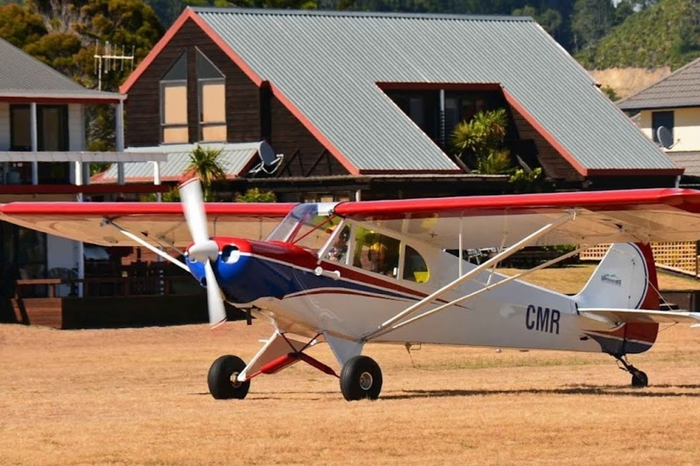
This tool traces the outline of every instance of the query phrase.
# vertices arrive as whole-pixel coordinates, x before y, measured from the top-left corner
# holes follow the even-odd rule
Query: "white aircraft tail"
[[[617,243],[612,245],[607,253],[581,292],[574,297],[579,308],[594,308],[643,309],[654,310],[659,309],[660,303],[656,269],[651,248],[648,244],[634,243]]]

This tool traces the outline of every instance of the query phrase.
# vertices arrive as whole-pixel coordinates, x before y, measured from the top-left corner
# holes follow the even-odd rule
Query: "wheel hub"
[[[361,388],[361,389],[366,391],[370,389],[372,387],[373,383],[373,379],[372,375],[368,372],[364,372],[360,375],[359,380],[359,384]]]

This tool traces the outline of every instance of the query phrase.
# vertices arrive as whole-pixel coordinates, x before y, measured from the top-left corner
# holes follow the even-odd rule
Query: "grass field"
[[[607,355],[426,346],[410,354],[401,346],[367,345],[365,353],[378,361],[384,373],[384,386],[380,400],[347,403],[341,396],[337,380],[300,363],[276,375],[254,378],[248,398],[242,401],[216,401],[207,393],[206,374],[210,363],[221,354],[233,353],[249,361],[272,330],[259,320],[251,326],[232,321],[213,331],[204,325],[157,328],[64,331],[0,324],[0,465],[73,465],[100,464],[129,465],[330,464],[579,465],[700,464],[700,443],[695,439],[700,417],[700,330],[677,325],[662,332],[652,351],[629,359],[648,374],[651,387],[632,390],[628,373],[618,370],[613,359]],[[318,345],[310,354],[336,367],[327,345]]]

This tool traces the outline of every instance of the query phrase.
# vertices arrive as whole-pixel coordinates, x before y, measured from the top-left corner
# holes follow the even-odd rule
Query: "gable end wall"
[[[511,107],[512,116],[520,139],[529,140],[533,140],[537,150],[537,157],[547,177],[562,180],[568,182],[578,182],[583,181],[584,177],[578,173],[574,167],[519,113],[516,109]]]
[[[271,103],[272,124],[271,143],[276,152],[284,154],[283,171],[282,176],[316,176],[345,175],[349,173],[338,160],[329,153],[325,148],[299,120],[277,99],[273,97]]]
[[[196,68],[196,47],[226,76],[226,113],[228,142],[249,142],[261,140],[259,105],[260,101],[259,89],[241,70],[192,20],[188,20],[139,78],[131,87],[125,107],[125,142],[127,147],[155,146],[160,144],[160,80],[185,49],[188,54],[188,122],[189,142],[193,143],[199,140]]]

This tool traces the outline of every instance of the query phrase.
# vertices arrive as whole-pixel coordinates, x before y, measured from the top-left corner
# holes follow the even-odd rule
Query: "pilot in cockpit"
[[[350,229],[346,225],[340,233],[336,238],[334,243],[332,247],[328,250],[327,257],[328,260],[338,262],[344,262],[347,254],[348,248],[348,244],[350,233]]]

